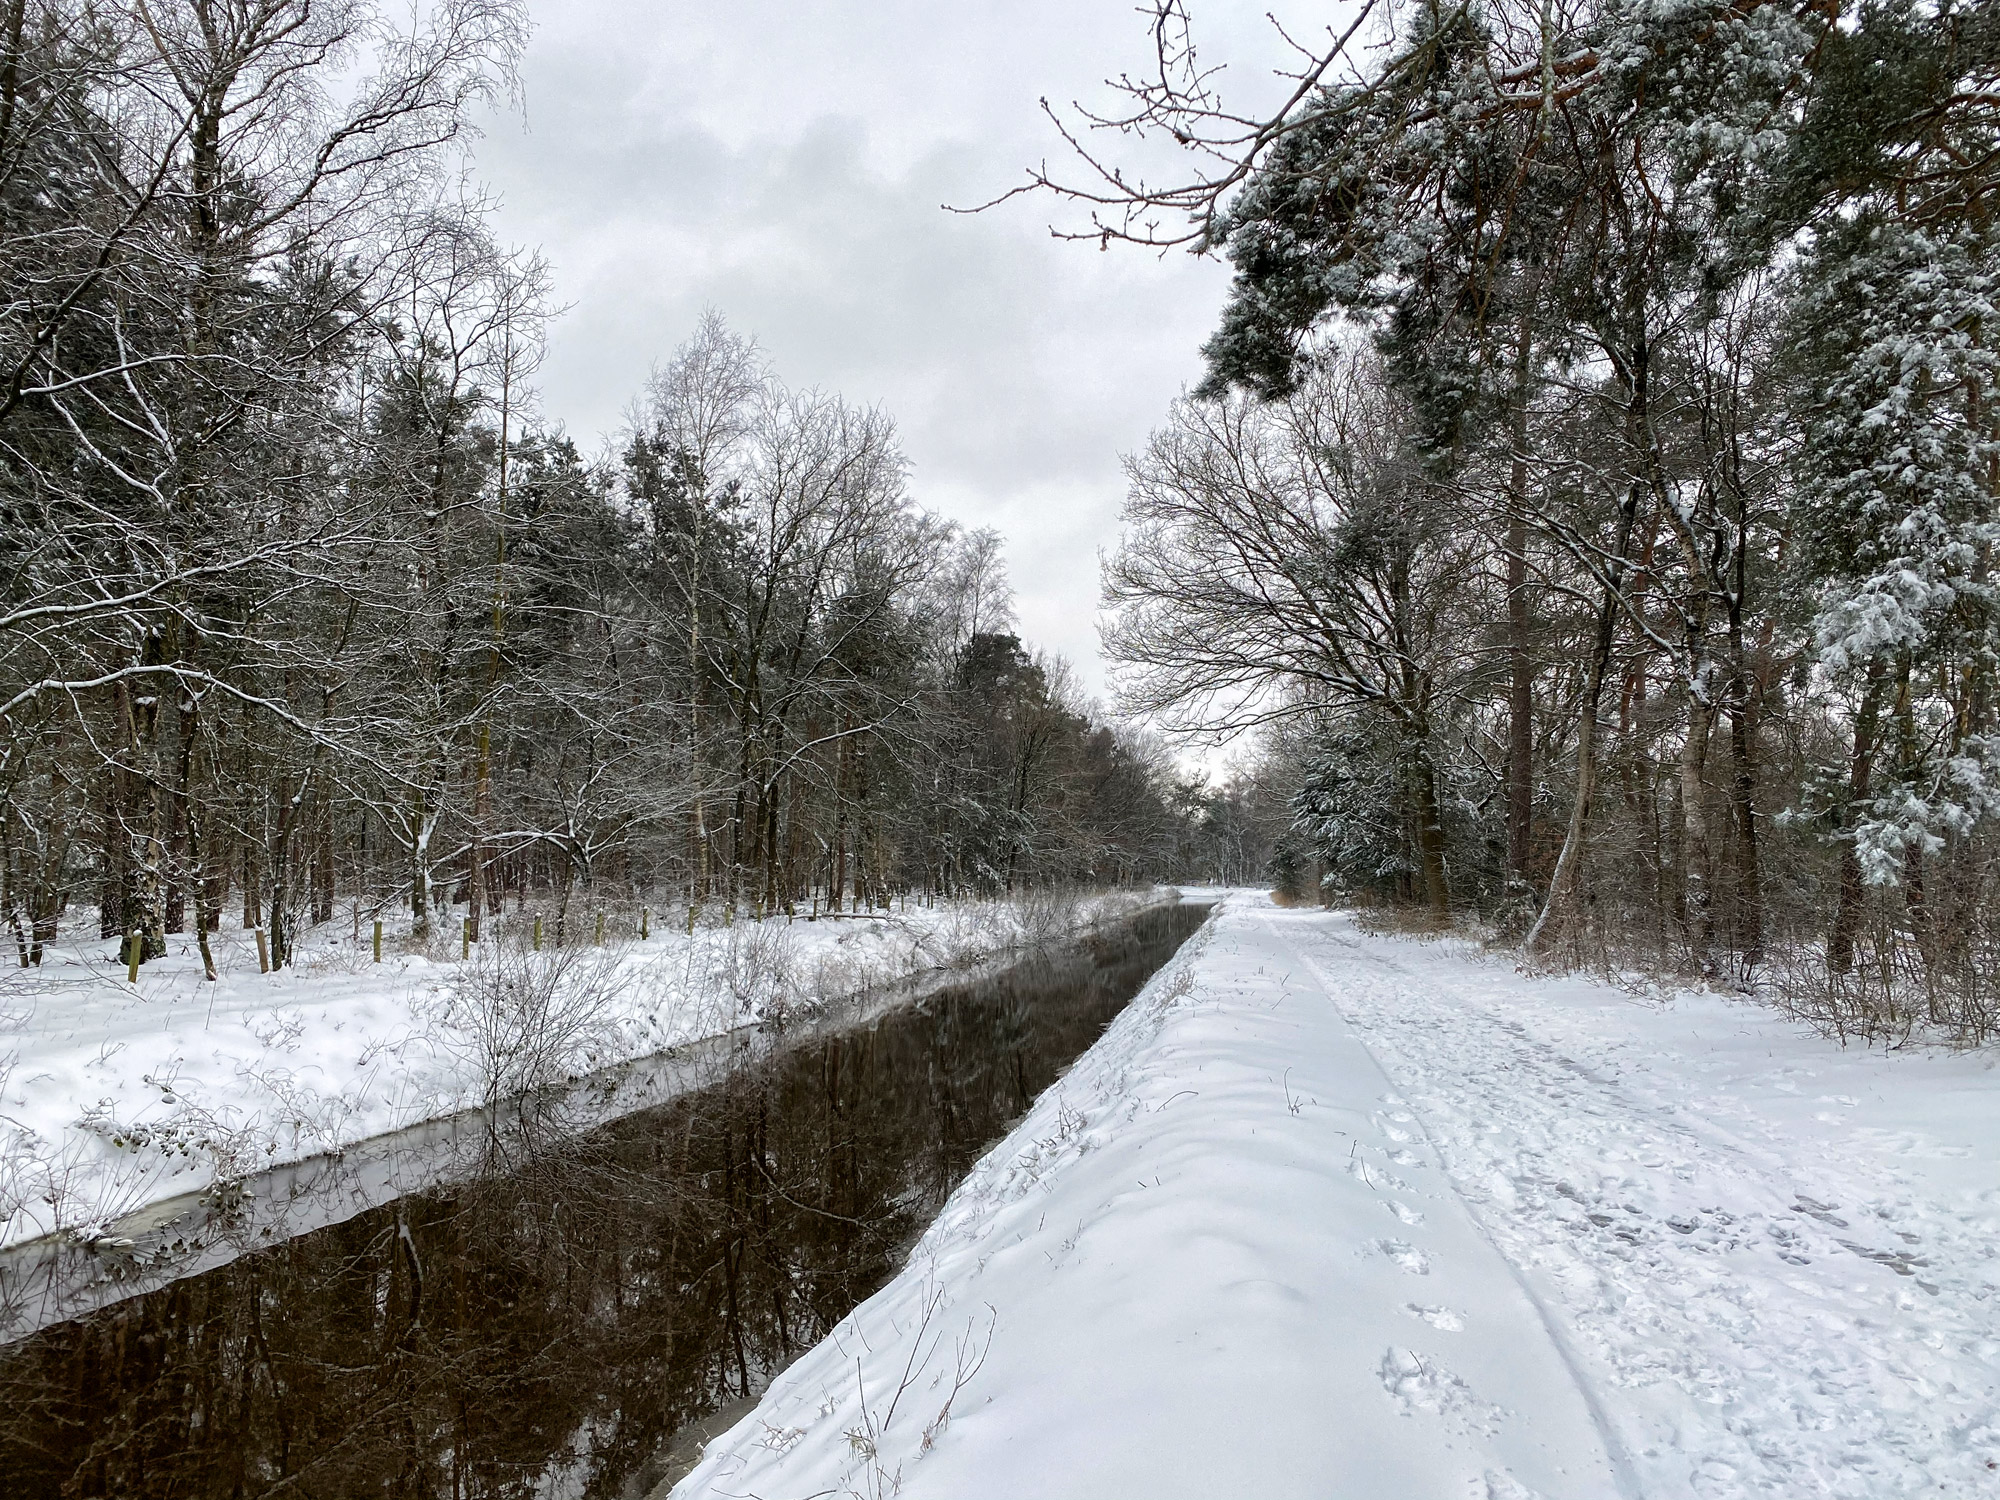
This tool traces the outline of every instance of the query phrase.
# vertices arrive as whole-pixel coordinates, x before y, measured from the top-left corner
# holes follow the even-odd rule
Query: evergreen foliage
[[[1525,894],[1540,911],[1525,941],[1545,961],[1645,961],[1736,983],[1776,983],[1846,1026],[1893,1029],[1924,1020],[1975,1037],[2000,1028],[2000,824],[1994,699],[2000,426],[1994,411],[2000,29],[1991,7],[1923,0],[1840,7],[1771,0],[1590,0],[1577,5],[1411,0],[1307,63],[1288,112],[1247,129],[1192,68],[1134,88],[1135,119],[1229,164],[1184,187],[1128,190],[1102,236],[1176,243],[1148,214],[1187,209],[1195,250],[1222,250],[1236,269],[1196,401],[1177,409],[1135,473],[1125,546],[1106,571],[1112,650],[1130,665],[1135,702],[1207,730],[1284,721],[1310,745],[1296,761],[1296,828],[1340,888],[1506,920]],[[1382,666],[1350,671],[1343,601],[1380,574],[1380,556],[1339,526],[1301,532],[1282,567],[1259,556],[1291,491],[1264,474],[1348,472],[1363,457],[1425,516],[1398,602],[1372,622]],[[1247,613],[1291,646],[1245,666],[1224,703],[1197,674],[1166,672],[1161,610],[1197,642],[1245,634]],[[1366,439],[1290,417],[1333,366],[1359,373],[1374,420]],[[1281,428],[1282,461],[1251,441],[1221,441],[1248,492],[1217,511],[1231,466],[1161,463],[1227,423],[1234,434]],[[1162,531],[1162,515],[1218,514],[1208,534]],[[1226,602],[1207,583],[1233,575],[1231,553],[1251,560]],[[1442,867],[1412,882],[1421,849]]]

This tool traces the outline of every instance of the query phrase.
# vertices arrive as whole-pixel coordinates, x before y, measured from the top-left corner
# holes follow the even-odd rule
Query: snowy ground
[[[1241,893],[971,1175],[893,1282],[776,1381],[759,1408],[715,1442],[676,1496],[1336,1496],[1365,1500],[2000,1495],[2000,1073],[1995,1055],[1843,1050],[1756,1007],[1693,994],[1654,1004],[1591,982],[1532,979],[1458,945],[1366,936],[1343,914],[1281,910]]]
[[[172,951],[128,983],[116,941],[65,940],[38,969],[0,969],[0,1248],[58,1230],[87,1237],[144,1206],[275,1164],[342,1147],[482,1102],[496,1045],[490,1020],[468,1010],[455,924],[423,954],[392,935],[382,965],[372,962],[370,931],[334,922],[307,938],[297,967],[260,975],[252,933],[227,928],[215,937],[221,980],[205,984],[192,937],[172,938]],[[741,1025],[782,1005],[832,1001],[923,970],[963,968],[1150,900],[1125,892],[1074,903],[1051,898],[920,907],[869,916],[712,926],[589,950],[568,991],[589,990],[588,1003],[573,1008],[551,1061],[560,1072],[597,1068]]]

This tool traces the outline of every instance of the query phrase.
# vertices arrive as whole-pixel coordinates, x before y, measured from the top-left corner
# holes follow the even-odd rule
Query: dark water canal
[[[178,1497],[640,1497],[657,1485],[714,1416],[745,1400],[887,1279],[970,1165],[1083,1050],[1201,922],[1205,907],[1161,907],[985,982],[936,994],[860,1028],[804,1041],[700,1091],[569,1140],[557,1136],[466,1182],[403,1199],[42,1332],[0,1353],[0,1497]]]

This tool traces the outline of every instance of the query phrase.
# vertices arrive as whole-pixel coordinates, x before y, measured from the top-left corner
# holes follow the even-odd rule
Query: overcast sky
[[[744,0],[696,5],[645,0],[532,0],[536,30],[525,64],[525,119],[495,119],[477,150],[478,176],[503,197],[502,236],[547,251],[568,313],[556,326],[541,378],[545,409],[588,446],[615,427],[650,366],[670,355],[708,305],[763,344],[783,379],[886,405],[898,421],[919,502],[960,521],[1004,532],[1024,636],[1070,656],[1093,695],[1107,688],[1095,631],[1098,553],[1116,540],[1121,454],[1140,445],[1179,389],[1198,375],[1198,352],[1225,290],[1227,268],[1177,253],[1165,258],[1051,240],[1047,225],[1066,211],[1050,200],[1019,200],[974,218],[945,214],[939,204],[977,202],[1020,180],[1023,167],[1061,149],[1036,100],[1103,99],[1102,78],[1148,61],[1149,36],[1132,0],[865,0]],[[1269,64],[1276,54],[1262,5],[1204,1],[1208,55]],[[1269,76],[1241,69],[1244,96],[1270,94]]]

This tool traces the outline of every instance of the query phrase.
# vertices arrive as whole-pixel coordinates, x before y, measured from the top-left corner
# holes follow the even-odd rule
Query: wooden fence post
[[[135,930],[127,932],[125,945],[128,970],[128,981],[136,986],[143,948],[143,943],[139,933]]]
[[[382,920],[378,918],[373,921],[373,962],[379,964],[382,960],[382,947],[383,925]]]
[[[254,930],[260,965],[260,973],[268,974],[270,969],[266,930],[260,926]]]

